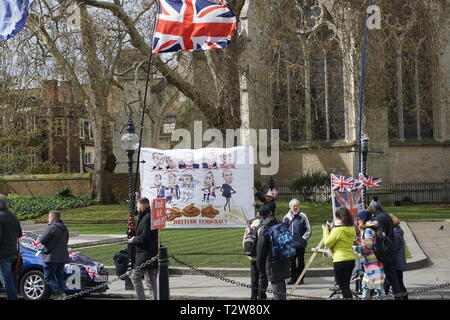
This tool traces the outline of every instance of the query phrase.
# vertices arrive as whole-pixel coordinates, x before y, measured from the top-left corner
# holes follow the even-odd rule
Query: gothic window
[[[415,140],[430,139],[434,137],[433,122],[435,100],[434,102],[432,85],[433,81],[433,57],[429,54],[430,41],[422,32],[425,27],[426,19],[418,19],[420,12],[417,16],[402,17],[394,24],[387,20],[389,41],[387,45],[388,57],[386,69],[388,73],[388,81],[393,84],[387,91],[387,101],[389,121],[389,135],[391,139],[406,140]]]
[[[280,129],[280,137],[285,143],[297,142],[328,141],[345,139],[345,119],[344,98],[343,63],[341,47],[331,24],[323,21],[324,9],[314,0],[296,1],[297,16],[291,18],[299,22],[296,35],[289,34],[290,38],[283,42],[274,59],[273,94],[273,101],[274,125]]]

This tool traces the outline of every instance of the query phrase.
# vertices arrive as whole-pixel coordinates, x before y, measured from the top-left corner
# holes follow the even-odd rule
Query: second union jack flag
[[[359,173],[359,181],[364,185],[368,187],[381,187],[381,178],[378,178],[362,174],[363,173]]]
[[[166,52],[187,51],[197,51],[214,49],[227,48],[233,34],[236,29],[236,18],[230,6],[223,0],[219,0],[220,4],[205,0],[159,0],[159,10],[153,38],[152,53],[154,54]]]
[[[352,177],[348,177],[337,174],[331,174],[331,187],[332,191],[346,192],[350,192],[353,188],[354,184],[354,178]]]

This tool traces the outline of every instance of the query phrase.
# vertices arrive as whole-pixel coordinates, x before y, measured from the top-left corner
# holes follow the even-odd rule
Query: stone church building
[[[344,16],[331,4],[335,1],[290,1],[292,8],[283,7],[285,1],[280,1],[280,6],[273,5],[269,12],[263,12],[260,1],[247,1],[241,15],[241,36],[246,38],[245,51],[240,60],[242,71],[241,110],[242,126],[250,128],[276,128],[280,130],[280,169],[275,177],[277,182],[288,183],[309,170],[322,170],[357,177],[359,164],[357,151],[361,61],[365,17],[355,17],[348,13]],[[405,4],[404,12],[388,11],[389,6],[381,8],[382,28],[368,31],[364,101],[363,133],[369,137],[369,150],[383,153],[369,153],[367,174],[384,179],[381,193],[389,193],[389,181],[414,182],[450,179],[450,105],[449,101],[450,75],[450,33],[448,28],[449,16],[444,10],[443,1],[427,1],[420,5],[413,1],[408,8]]]

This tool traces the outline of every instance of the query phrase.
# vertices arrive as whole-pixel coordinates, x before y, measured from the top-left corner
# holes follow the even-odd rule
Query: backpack
[[[272,249],[272,256],[277,260],[281,260],[290,258],[296,254],[295,242],[291,234],[286,226],[282,223],[273,226],[269,228],[269,233]]]
[[[392,240],[387,236],[382,227],[376,228],[370,228],[375,231],[375,240],[374,253],[377,258],[377,260],[383,263],[389,263],[393,261],[394,255],[394,246]]]
[[[249,231],[244,239],[244,254],[251,257],[255,257],[257,256],[256,251],[257,245],[257,238],[259,227],[260,226],[256,227],[249,227],[250,231]]]

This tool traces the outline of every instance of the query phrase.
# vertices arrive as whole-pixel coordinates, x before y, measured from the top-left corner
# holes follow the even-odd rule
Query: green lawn
[[[181,260],[199,267],[217,267],[244,268],[249,267],[249,259],[243,254],[242,239],[244,229],[238,229],[166,229],[161,231],[161,243],[168,248],[168,253],[176,256]],[[87,255],[94,257],[106,265],[113,265],[112,256],[127,244],[123,243],[120,244],[108,245],[82,249],[78,250]],[[308,247],[306,251],[306,260],[311,256],[311,247],[316,247],[322,236],[322,232],[320,224],[314,224],[312,236],[308,242]],[[331,260],[327,258],[323,259],[321,253],[316,258],[312,266],[316,268],[319,267],[331,267]],[[73,226],[69,226],[69,231],[74,231],[78,229]],[[174,263],[172,259],[170,263]]]
[[[73,224],[86,223],[98,223],[113,224],[122,222],[126,224],[128,213],[128,205],[97,205],[86,207],[70,209],[61,211],[63,220],[67,223]],[[384,207],[385,211],[396,215],[401,220],[442,219],[450,219],[450,207],[446,206],[437,206],[433,207],[425,206],[416,206],[412,207]],[[301,210],[307,214],[310,221],[322,223],[327,220],[331,220],[332,216],[331,206],[327,205],[305,203],[301,203]],[[289,210],[287,201],[277,201],[277,218],[282,218]],[[46,215],[34,221],[41,222],[46,222]]]
[[[182,260],[199,267],[248,267],[249,261],[243,254],[242,243],[243,228],[236,229],[165,229],[161,231],[161,242],[169,249],[169,254],[173,254]],[[70,231],[85,234],[125,234],[127,227],[127,205],[98,205],[84,208],[62,210],[62,218],[67,224]],[[322,235],[321,224],[327,220],[331,220],[331,208],[326,205],[319,205],[305,203],[300,206],[308,216],[313,227],[312,236],[308,243],[305,260],[307,261],[311,253],[311,248],[316,246],[320,240]],[[386,211],[395,214],[400,220],[441,219],[450,219],[450,208],[444,207],[385,207]],[[107,265],[113,265],[112,256],[126,244],[116,244],[83,249],[80,251],[95,258]],[[311,267],[331,267],[331,260],[319,254]],[[278,201],[277,206],[277,217],[281,219],[288,210],[288,201]],[[406,255],[410,257],[408,250]]]

